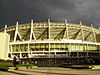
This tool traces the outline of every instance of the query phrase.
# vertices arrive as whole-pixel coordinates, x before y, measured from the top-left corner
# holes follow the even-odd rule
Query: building
[[[74,63],[76,64],[77,62],[80,63],[84,61],[84,62],[88,59],[87,63],[88,62],[92,61],[95,59],[99,59],[100,57],[100,30],[96,28],[94,28],[92,24],[90,28],[90,26],[82,25],[81,21],[80,24],[75,24],[67,23],[66,19],[65,22],[66,23],[58,23],[50,22],[50,20],[49,19],[47,23],[33,23],[33,20],[31,20],[31,23],[27,24],[18,24],[18,21],[15,26],[11,26],[9,27],[5,26],[5,28],[1,29],[0,29],[0,58],[3,59],[12,59],[14,55],[16,57],[24,60],[25,59],[30,59],[35,63],[43,63],[50,64],[69,63]],[[5,53],[4,56],[2,55],[1,54],[4,53]],[[2,44],[3,43],[5,44]]]

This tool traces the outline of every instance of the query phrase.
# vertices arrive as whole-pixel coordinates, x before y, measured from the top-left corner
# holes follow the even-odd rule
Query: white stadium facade
[[[32,62],[43,66],[43,63],[50,66],[51,65],[52,67],[55,63],[56,65],[59,64],[70,63],[74,64],[83,63],[91,63],[95,61],[96,62],[95,60],[100,58],[100,29],[94,28],[93,25],[90,26],[82,25],[81,21],[80,24],[75,24],[67,23],[67,21],[66,19],[64,23],[60,23],[50,22],[50,19],[48,19],[48,22],[42,23],[33,23],[33,20],[31,20],[31,23],[27,24],[18,24],[18,21],[15,26],[9,26],[8,28],[6,24],[5,27],[6,28],[0,29],[0,59],[4,59],[8,60],[13,59],[14,55],[15,56],[25,63],[27,59],[28,60],[31,60]]]

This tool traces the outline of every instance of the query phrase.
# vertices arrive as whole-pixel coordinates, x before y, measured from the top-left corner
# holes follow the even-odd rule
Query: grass
[[[13,67],[13,63],[12,65],[13,61],[7,60],[1,60],[0,58],[0,70],[3,71],[8,71],[9,68],[7,67]],[[32,64],[18,64],[15,66],[20,67],[29,67],[36,66],[38,65]]]
[[[38,66],[35,64],[18,64],[15,66],[22,67],[33,66]]]
[[[8,71],[9,68],[8,67],[12,66],[12,64],[8,64],[0,63],[0,71]]]
[[[5,67],[3,68],[14,66],[12,64],[8,64],[0,63],[0,68],[2,68]]]
[[[23,67],[34,66],[38,66],[34,64],[18,64],[15,66],[19,67]],[[12,65],[14,64],[9,64],[5,63],[7,64],[1,63],[0,64],[0,68],[5,68],[14,66]]]

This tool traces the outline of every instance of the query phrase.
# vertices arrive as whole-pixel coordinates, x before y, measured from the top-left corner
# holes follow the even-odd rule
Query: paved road
[[[13,70],[14,69],[7,71],[9,72],[6,72],[0,71],[0,75],[100,75],[100,70],[96,70],[86,69],[73,69],[67,68],[53,67],[40,67],[38,68],[29,69],[25,69]]]

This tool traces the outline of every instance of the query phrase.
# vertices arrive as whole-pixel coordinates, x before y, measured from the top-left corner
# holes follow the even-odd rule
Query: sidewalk
[[[68,68],[54,67],[37,67],[39,68],[25,69],[21,68],[18,70],[9,69],[8,72],[0,71],[0,75],[100,75],[100,70],[84,69],[72,69]]]

